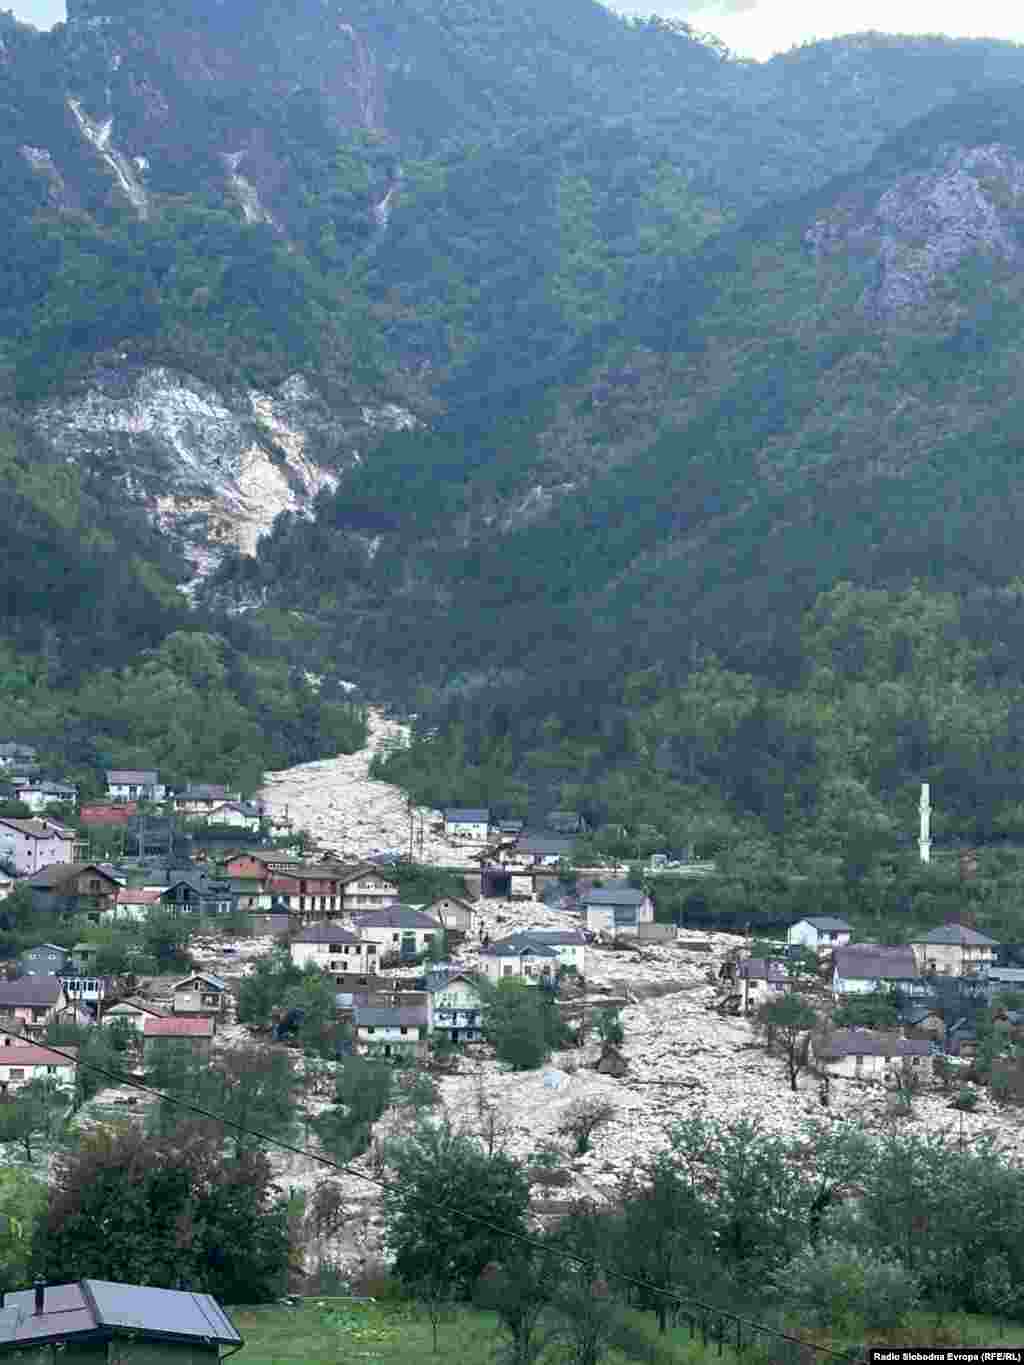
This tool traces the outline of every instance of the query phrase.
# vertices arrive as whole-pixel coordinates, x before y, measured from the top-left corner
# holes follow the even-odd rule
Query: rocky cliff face
[[[860,300],[865,313],[881,320],[927,302],[936,283],[945,278],[965,259],[981,252],[1017,267],[1023,260],[1019,229],[1024,216],[1024,161],[1006,145],[995,143],[983,146],[946,148],[940,164],[932,171],[906,175],[875,196],[841,200],[832,213],[814,223],[805,233],[804,242],[817,253],[828,255],[847,250],[876,258],[875,276]]]
[[[34,405],[26,415],[33,431],[67,459],[75,461],[130,498],[142,503],[160,526],[173,536],[201,575],[213,567],[224,547],[233,545],[250,554],[279,513],[309,511],[318,492],[334,487],[340,474],[359,460],[378,428],[413,424],[413,415],[394,405],[385,410],[363,405],[343,414],[329,408],[301,375],[295,375],[273,390],[222,392],[188,374],[163,367],[135,365],[126,359],[97,369],[82,392]]]

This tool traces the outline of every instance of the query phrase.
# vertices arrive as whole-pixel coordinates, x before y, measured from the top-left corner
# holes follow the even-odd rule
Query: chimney
[[[44,1310],[45,1282],[38,1278],[34,1284],[35,1300],[34,1315],[42,1315]]]

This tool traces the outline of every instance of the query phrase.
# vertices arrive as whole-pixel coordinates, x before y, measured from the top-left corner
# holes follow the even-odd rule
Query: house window
[[[401,1027],[400,1030],[401,1035],[406,1036],[409,1030],[405,1027]]]
[[[365,950],[367,954],[375,954],[377,945],[372,943],[370,943],[365,946]]]
[[[369,1034],[373,1034],[375,1031],[375,1026],[367,1026],[365,1031]]]
[[[398,943],[400,939],[400,935],[397,933],[392,934],[392,942]]]
[[[215,994],[202,995],[202,1003],[204,1006],[217,1007],[219,1003],[219,997]]]
[[[9,1069],[9,1080],[19,1080],[24,1079],[24,1068],[12,1068]]]
[[[55,1075],[58,1067],[49,1065],[46,1068],[47,1075]]]
[[[347,946],[344,947],[340,944],[331,944],[328,950],[332,953],[340,953],[348,951]]]

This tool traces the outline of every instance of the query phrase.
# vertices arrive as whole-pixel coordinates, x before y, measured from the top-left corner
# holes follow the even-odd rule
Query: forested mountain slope
[[[911,778],[953,760],[936,735],[872,768],[878,736],[825,745],[837,722],[813,689],[863,678],[820,653],[837,605],[870,637],[862,612],[900,620],[916,591],[956,647],[967,713],[990,718],[960,744],[960,818],[1011,828],[1014,778],[977,768],[1015,714],[1015,379],[1019,340],[1022,49],[1006,43],[862,36],[802,48],[763,65],[740,61],[678,23],[625,21],[588,0],[356,0],[348,6],[74,0],[67,23],[44,35],[0,15],[0,232],[0,408],[42,536],[29,552],[13,534],[6,567],[13,651],[42,663],[63,640],[63,686],[80,688],[101,660],[124,666],[184,628],[217,637],[225,683],[252,720],[272,691],[298,698],[292,753],[307,753],[347,719],[309,720],[340,672],[421,710],[423,727],[448,726],[422,762],[453,797],[478,782],[540,801],[583,773],[595,819],[612,821],[653,772],[684,785],[671,798],[708,817],[779,834],[785,798],[817,829],[829,781],[862,781],[886,809]],[[754,689],[767,751],[744,780],[722,774],[729,746],[700,750],[668,718],[678,689],[724,672],[726,689]],[[917,676],[914,650],[887,624],[884,681]],[[244,682],[243,651],[275,660],[275,688]],[[216,753],[252,751],[251,731],[224,724]],[[64,522],[38,489],[73,482]],[[320,701],[301,680],[306,665],[329,676]],[[54,570],[28,579],[34,554]],[[821,598],[848,579],[853,597]]]

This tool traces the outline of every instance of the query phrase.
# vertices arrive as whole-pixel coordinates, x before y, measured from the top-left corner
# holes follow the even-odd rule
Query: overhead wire
[[[808,1349],[832,1360],[850,1362],[859,1358],[818,1345],[717,1306],[707,1304],[681,1292],[607,1266],[560,1246],[553,1247],[516,1229],[502,1226],[482,1216],[432,1198],[415,1197],[415,1202],[426,1208],[457,1215],[464,1220],[543,1255],[572,1263],[578,1269],[593,1272],[599,1270],[604,1276],[671,1300],[679,1306],[697,1310],[705,1317],[725,1318],[736,1326]],[[386,1192],[396,1188],[395,1184],[276,1137],[209,1110],[193,1101],[150,1086],[126,1073],[113,1071],[96,1063],[80,1060],[77,1055],[62,1050],[60,1045],[47,1043],[39,1045],[71,1062],[119,1084],[181,1107],[221,1125],[374,1186]],[[0,1035],[21,1039],[20,1035],[0,1024]]]

